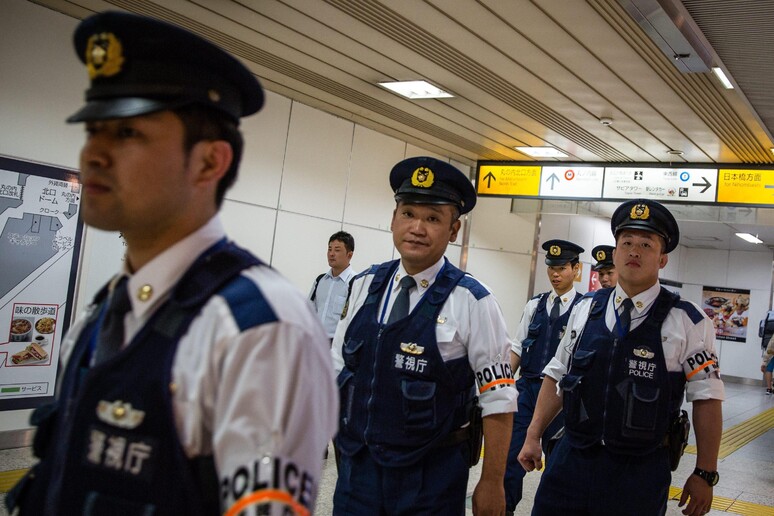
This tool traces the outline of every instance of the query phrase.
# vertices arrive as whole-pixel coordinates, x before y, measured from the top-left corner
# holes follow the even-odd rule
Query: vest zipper
[[[372,368],[372,379],[370,387],[371,388],[367,405],[367,420],[364,432],[364,442],[366,446],[370,446],[368,437],[371,424],[371,418],[374,394],[376,383],[376,376],[378,371],[379,349],[382,341],[381,338],[384,330],[384,326],[380,324],[379,330],[377,334],[376,343],[374,353],[374,359]]]
[[[610,391],[610,380],[616,355],[619,339],[618,337],[615,337],[613,343],[613,348],[610,361],[609,360],[607,379],[606,383],[602,419],[602,426],[601,445],[605,445],[604,437],[606,434],[606,424],[607,418],[606,418],[608,402]]]

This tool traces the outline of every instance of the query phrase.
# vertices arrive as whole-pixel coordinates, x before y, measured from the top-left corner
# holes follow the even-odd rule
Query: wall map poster
[[[750,299],[750,290],[705,286],[702,295],[702,308],[712,321],[714,326],[717,339],[738,342],[746,342],[748,315]]]
[[[76,273],[83,226],[79,219],[80,185],[77,172],[0,157],[0,285],[0,410],[30,408],[50,400],[53,396],[58,364],[60,343],[69,323],[73,304]]]

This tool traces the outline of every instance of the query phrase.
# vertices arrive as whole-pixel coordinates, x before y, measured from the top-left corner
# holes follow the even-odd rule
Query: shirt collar
[[[445,263],[445,257],[441,257],[435,264],[419,273],[412,275],[417,284],[417,291],[422,295],[434,282],[437,275],[444,265]],[[405,269],[401,261],[397,271],[393,278],[393,283],[392,287],[393,291],[399,290],[399,283],[400,279],[408,274]]]
[[[576,295],[576,291],[574,287],[573,287],[561,296],[561,301],[562,305],[566,305],[572,302]],[[549,306],[553,304],[554,300],[557,296],[555,290],[551,290],[547,301]]]
[[[653,286],[631,298],[637,314],[640,314],[646,312],[658,296],[661,287],[659,280]],[[617,311],[624,299],[628,297],[621,287],[617,285],[613,293],[614,297],[614,306]]]
[[[165,250],[133,274],[129,274],[125,263],[123,269],[123,274],[129,276],[128,290],[130,297],[133,312],[138,319],[156,306],[160,300],[165,299],[172,287],[176,284],[191,265],[204,251],[226,236],[220,218],[216,214],[203,226]]]
[[[334,277],[332,274],[332,269],[329,269],[325,274],[325,276],[331,279],[336,280],[341,280],[345,282],[349,282],[349,281],[355,274],[351,264],[338,275],[340,276]]]

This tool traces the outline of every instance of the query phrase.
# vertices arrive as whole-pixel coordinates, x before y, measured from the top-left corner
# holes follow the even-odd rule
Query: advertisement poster
[[[599,280],[599,276],[597,271],[592,270],[590,273],[588,289],[588,292],[593,292],[598,290],[602,288],[601,284]]]
[[[31,408],[53,399],[61,339],[69,324],[73,302],[77,265],[83,225],[78,218],[80,191],[77,172],[0,157],[0,304],[0,410]]]
[[[705,286],[702,293],[702,308],[713,322],[717,339],[727,341],[742,342],[746,341],[748,318],[748,312],[750,300],[750,290]]]

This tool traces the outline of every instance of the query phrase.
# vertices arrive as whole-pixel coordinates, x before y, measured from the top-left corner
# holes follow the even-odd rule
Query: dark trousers
[[[374,516],[422,515],[465,516],[465,502],[469,470],[468,465],[467,444],[458,445],[434,449],[420,461],[414,465],[402,467],[384,467],[376,463],[366,447],[352,457],[342,454],[334,497],[333,515]]]
[[[518,461],[518,456],[524,444],[527,429],[531,421],[537,402],[537,398],[543,381],[539,378],[531,379],[521,377],[516,383],[518,391],[518,411],[513,414],[513,427],[504,482],[506,501],[506,510],[513,512],[522,498],[523,479],[526,472]],[[562,428],[564,420],[563,414],[561,411],[543,434],[542,442],[544,453],[550,437],[554,435]]]
[[[532,512],[532,516],[618,516],[624,514],[634,516],[656,516],[665,514],[671,476],[667,448],[660,448],[649,454],[642,456],[625,455],[613,453],[606,447],[598,445],[585,449],[573,448],[566,435],[558,444],[541,478]]]

